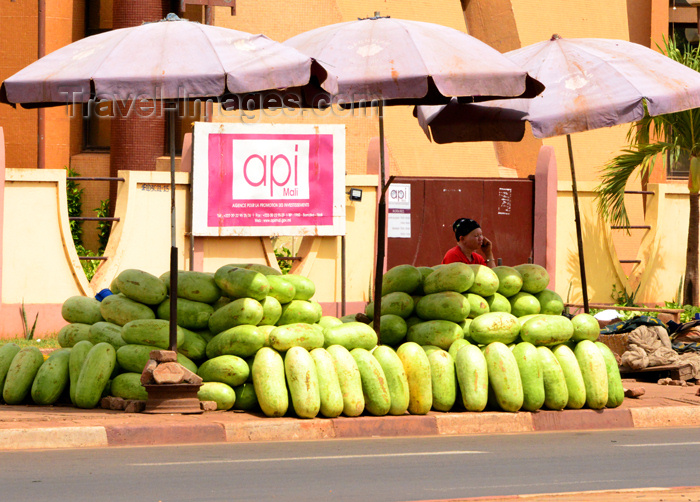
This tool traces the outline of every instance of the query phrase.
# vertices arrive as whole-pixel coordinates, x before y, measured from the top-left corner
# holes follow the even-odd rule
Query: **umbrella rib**
[[[332,62],[326,61],[316,57],[315,55],[304,52],[308,56],[315,59],[318,62],[329,67],[335,69],[339,67]],[[332,46],[334,39],[340,35],[340,31],[333,31],[330,36],[326,43],[326,47]]]
[[[429,74],[428,68],[425,64],[420,50],[410,35],[410,33],[402,23],[398,23],[402,30],[406,33],[411,44],[416,50],[418,54],[421,54],[421,63],[423,66],[423,74],[431,78],[434,76],[430,73]],[[423,97],[427,96],[428,89],[428,85],[426,80],[426,93]]]
[[[221,93],[229,89],[228,82],[228,74],[219,54],[216,50],[214,45],[209,37],[205,31],[201,26],[210,26],[210,28],[214,28],[214,26],[208,25],[202,25],[197,22],[197,28],[206,40],[210,47],[212,52],[216,57],[222,71],[225,77],[224,88]]]
[[[94,79],[94,74],[98,72],[102,67],[105,62],[113,52],[117,50],[118,46],[124,42],[124,40],[128,38],[133,31],[127,28],[123,28],[124,34],[118,38],[118,41],[113,44],[111,49],[106,53],[102,60],[95,68],[93,72],[89,77],[90,82],[95,90],[95,98],[99,97],[98,96],[96,85]],[[110,99],[116,100],[116,96],[111,96]],[[114,30],[110,33],[113,33],[120,30]]]

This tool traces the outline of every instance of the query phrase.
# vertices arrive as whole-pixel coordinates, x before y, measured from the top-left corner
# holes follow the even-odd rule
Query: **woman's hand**
[[[483,237],[482,243],[480,249],[482,253],[487,258],[491,258],[493,257],[492,246],[492,242],[488,239],[485,237]]]
[[[483,236],[480,251],[484,256],[486,261],[486,265],[492,268],[495,266],[495,260],[493,255],[492,244],[490,240]]]

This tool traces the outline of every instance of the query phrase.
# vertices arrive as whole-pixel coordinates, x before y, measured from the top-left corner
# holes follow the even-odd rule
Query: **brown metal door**
[[[460,217],[472,218],[480,224],[484,233],[493,243],[495,259],[501,258],[504,265],[511,266],[526,263],[533,253],[534,181],[530,179],[508,179],[401,178],[396,177],[394,183],[411,184],[410,238],[389,237],[388,241],[387,260],[389,268],[402,264],[411,264],[415,266],[432,266],[440,263],[446,251],[456,244],[451,224]]]

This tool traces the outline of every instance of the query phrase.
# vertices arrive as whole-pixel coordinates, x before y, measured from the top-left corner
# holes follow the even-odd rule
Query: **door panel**
[[[446,251],[456,244],[451,224],[460,217],[474,218],[481,226],[485,235],[493,242],[495,257],[503,259],[503,264],[511,266],[527,262],[532,255],[533,239],[534,181],[527,179],[491,179],[411,178],[395,178],[394,183],[406,183],[411,185],[411,238],[388,238],[387,259],[389,268],[406,263],[418,266],[430,266],[440,263]]]

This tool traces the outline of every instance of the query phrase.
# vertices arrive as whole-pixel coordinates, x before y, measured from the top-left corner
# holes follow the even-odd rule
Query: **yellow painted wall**
[[[65,170],[54,170],[6,169],[6,178],[4,200],[2,269],[2,303],[61,303],[70,296],[92,294],[73,246],[68,225],[65,180]]]
[[[596,210],[593,190],[596,183],[583,182],[578,184],[579,200],[589,301],[596,303],[610,303],[613,284],[619,293],[624,289],[631,294],[639,287],[636,297],[636,303],[657,304],[663,306],[664,301],[676,300],[679,283],[684,274],[687,243],[689,202],[687,188],[678,184],[649,184],[648,189],[656,194],[648,197],[646,220],[637,223],[651,226],[651,230],[637,230],[640,244],[636,249],[626,250],[630,254],[622,255],[613,244],[612,237],[613,233],[600,218]],[[559,182],[557,206],[557,253],[556,290],[564,299],[580,303],[582,298],[575,226],[574,222],[571,186],[565,182]],[[638,264],[631,265],[625,271],[618,260],[624,258],[641,260]]]
[[[652,227],[643,237],[639,255],[641,262],[633,272],[630,278],[630,288],[634,289],[639,285],[638,297],[644,302],[660,302],[668,300],[678,299],[677,290],[685,269],[688,229],[687,221],[689,209],[688,188],[678,184],[653,184],[648,188],[658,194],[650,198],[647,213],[646,223]]]
[[[122,270],[133,268],[142,270],[158,276],[169,270],[171,242],[171,211],[170,172],[119,171],[119,176],[126,180],[119,185],[115,210],[115,215],[121,221],[114,223],[105,254],[111,258],[100,266],[91,282],[94,291],[98,291],[109,286],[114,277]],[[189,190],[187,173],[176,173],[176,228],[179,268],[186,268],[186,258],[189,254],[185,239],[187,196]]]
[[[346,197],[346,226],[345,249],[346,262],[345,293],[347,302],[369,302],[374,267],[375,245],[374,225],[376,217],[377,193],[378,177],[369,175],[347,175],[345,186],[363,189],[362,201],[351,201]],[[317,300],[321,302],[340,302],[342,298],[342,242],[340,237],[305,237],[300,246],[299,255],[303,257],[302,261],[294,264],[291,273],[302,275],[310,278],[315,283]]]
[[[170,241],[170,213],[169,172],[120,171],[119,175],[125,178],[119,189],[115,215],[121,219],[114,226],[105,254],[111,258],[98,269],[90,284],[92,291],[108,288],[112,280],[121,270],[132,268],[143,270],[158,276],[169,269]],[[373,268],[373,250],[377,176],[351,175],[346,177],[346,185],[363,189],[362,202],[347,202],[346,253],[347,258],[346,267],[347,272],[346,297],[348,301],[367,301],[369,284]],[[341,286],[340,237],[323,237],[306,241],[313,247],[313,253],[304,253],[305,260],[298,264],[295,273],[311,278],[317,286],[315,299],[320,302],[339,302],[341,298]],[[230,238],[205,238],[201,240],[202,271],[213,272],[224,264],[251,262],[277,267],[270,239],[253,237]],[[177,241],[180,269],[188,269],[190,265],[189,239],[185,237],[189,175],[177,172]],[[65,298],[56,295],[55,302],[61,303]],[[6,213],[12,209],[6,206]]]
[[[122,219],[115,227],[106,253],[113,257],[99,269],[91,284],[87,283],[69,235],[65,197],[65,174],[63,170],[25,170],[7,169],[5,192],[2,303],[59,304],[71,295],[91,295],[109,285],[118,272],[127,268],[137,268],[159,275],[169,268],[170,234],[169,192],[149,190],[154,186],[167,188],[170,174],[163,172],[119,172],[126,179],[119,191],[116,214]],[[632,292],[639,286],[637,302],[656,303],[674,299],[684,267],[687,232],[688,190],[678,184],[652,184],[649,188],[657,194],[650,196],[646,222],[653,230],[643,232],[641,245],[633,257],[642,260],[633,269],[628,279],[618,262],[610,231],[599,218],[594,207],[593,182],[578,183],[589,297],[590,302],[609,302],[613,286]],[[345,185],[364,189],[362,202],[347,202],[346,267],[346,298],[348,302],[368,302],[373,265],[374,221],[376,202],[376,176],[349,175]],[[570,184],[559,181],[557,207],[557,292],[568,301],[580,302],[582,298]],[[296,265],[294,272],[311,278],[317,286],[316,299],[321,302],[341,301],[340,238],[322,236],[302,243],[304,261]],[[204,245],[204,271],[214,271],[223,264],[245,261],[271,264],[271,245],[257,238],[212,240]],[[184,236],[188,177],[186,173],[177,173],[178,241],[180,268],[189,268],[189,248]]]
[[[624,274],[612,251],[610,231],[599,217],[594,204],[594,182],[578,182],[577,187],[581,220],[582,237],[589,302],[609,303],[613,284],[619,286],[624,280]],[[582,301],[580,268],[571,184],[559,181],[558,185],[557,212],[556,290],[564,300],[578,303]]]

